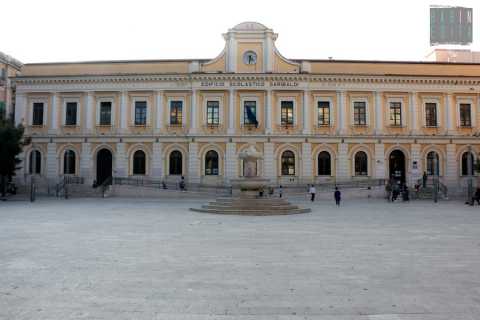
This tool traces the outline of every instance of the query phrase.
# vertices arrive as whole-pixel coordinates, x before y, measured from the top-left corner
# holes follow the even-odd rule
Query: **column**
[[[374,178],[377,179],[385,179],[386,177],[385,148],[383,143],[376,143],[374,147],[375,152],[374,157],[375,157],[373,162]]]
[[[450,93],[449,92],[446,96],[445,101],[445,111],[446,125],[447,133],[452,133],[452,131],[455,131],[454,120],[453,122],[452,106],[454,106],[453,97],[454,96]]]
[[[274,158],[274,144],[269,142],[265,142],[267,143],[264,143],[264,168],[263,173],[264,177],[270,179],[271,183],[276,183],[277,181],[277,177],[275,167],[276,169],[276,162]]]
[[[272,115],[271,94],[272,94],[271,90],[267,90],[266,93],[265,115],[265,133],[267,134],[271,134],[272,132]]]
[[[18,93],[18,91],[16,95],[15,114],[14,116],[15,120],[15,124],[17,125],[21,124],[25,125],[28,123],[27,118],[26,112],[27,110],[27,98],[25,93]]]
[[[338,146],[338,154],[336,170],[336,180],[339,181],[343,181],[350,180],[351,177],[348,158],[348,144],[346,143],[340,143]]]
[[[236,93],[234,89],[230,89],[229,92],[229,107],[228,118],[228,129],[227,133],[230,134],[234,134],[235,132],[235,115]]]
[[[197,102],[196,104],[197,90],[195,89],[192,90],[191,100],[191,104],[190,121],[190,129],[189,133],[192,134],[196,134],[197,132],[197,120],[198,122],[197,115]]]
[[[310,110],[309,99],[310,91],[306,90],[304,90],[303,95],[303,134],[309,134],[311,133],[310,124],[310,117],[309,108]]]
[[[337,93],[337,100],[338,108],[337,106],[338,114],[338,131],[341,135],[346,133],[346,120],[345,99],[345,91],[340,91],[338,92]]]
[[[156,117],[155,132],[158,133],[163,129],[163,123],[164,125],[163,118],[164,113],[163,104],[163,91],[157,91],[156,94]]]
[[[231,142],[226,144],[226,148],[225,167],[225,177],[228,183],[229,180],[237,177],[237,172],[238,160],[236,154],[236,143]]]
[[[46,171],[47,178],[53,180],[53,182],[57,182],[58,176],[59,176],[58,167],[57,148],[56,143],[51,142],[47,144],[47,148]]]
[[[411,176],[409,180],[411,185],[415,185],[419,179],[423,178],[422,177],[423,171],[427,168],[422,168],[421,149],[421,145],[419,144],[413,143],[415,144],[411,144],[411,159],[412,165]],[[407,171],[409,166],[407,163],[406,166]]]
[[[152,174],[151,174],[153,179],[162,179],[163,177],[163,144],[159,142],[154,142],[153,145],[152,169]]]
[[[57,93],[53,92],[51,96],[51,116],[49,130],[49,134],[54,134],[57,132],[58,126],[58,104]]]
[[[198,154],[198,143],[194,142],[190,142],[189,145],[188,166],[188,182],[191,183],[199,183],[200,181],[200,166]]]
[[[304,142],[303,144],[302,142],[302,174],[301,181],[304,183],[312,183],[314,174],[313,175],[312,160],[312,148],[311,143]]]
[[[120,98],[120,126],[121,132],[125,132],[127,129],[128,125],[127,121],[128,117],[128,110],[127,106],[128,102],[128,95],[127,91],[122,91]]]
[[[456,157],[456,144],[446,144],[446,154],[445,177],[444,182],[450,189],[454,189],[458,184],[459,176],[458,167],[458,163]],[[440,166],[440,173],[442,170]],[[442,166],[442,163],[439,164]]]
[[[383,131],[383,120],[384,114],[382,110],[382,92],[375,92],[375,130],[376,134],[381,134]]]
[[[85,143],[82,143],[82,147],[80,157],[80,176],[84,178],[87,185],[91,185],[92,184],[94,179],[92,169],[93,165],[93,161],[91,151],[91,144],[87,142],[83,142]]]
[[[413,134],[417,134],[419,129],[418,125],[418,121],[417,112],[418,111],[417,104],[417,92],[411,92],[409,96],[409,100],[411,123],[411,130]]]
[[[126,152],[126,147],[125,143],[121,142],[120,142],[116,144],[116,154],[114,155],[115,159],[115,168],[114,173],[113,175],[117,177],[127,177],[128,175],[128,164]]]
[[[85,124],[85,128],[88,133],[91,133],[93,129],[94,124],[93,120],[97,118],[96,117],[93,113],[93,101],[94,95],[93,97],[93,92],[88,92],[86,98],[86,115],[85,119],[86,123]]]

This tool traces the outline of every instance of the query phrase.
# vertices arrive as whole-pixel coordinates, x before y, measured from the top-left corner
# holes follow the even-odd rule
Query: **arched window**
[[[76,159],[75,152],[72,150],[66,150],[64,154],[64,174],[75,174],[76,170]]]
[[[461,172],[462,176],[474,175],[474,165],[475,167],[474,157],[472,153],[470,152],[466,152],[462,154],[462,159],[461,166],[462,164]],[[468,172],[469,166],[471,166],[470,169],[470,173]],[[470,165],[469,163],[470,161]]]
[[[281,160],[281,174],[285,176],[294,176],[295,174],[295,156],[293,152],[291,151],[286,151],[282,153]]]
[[[432,151],[427,154],[427,174],[430,175],[439,175],[439,158],[438,153]]]
[[[145,153],[141,150],[138,150],[134,153],[133,158],[133,174],[136,175],[145,175],[146,173],[146,157]]]
[[[329,153],[325,151],[323,151],[319,153],[318,158],[318,175],[321,176],[330,176],[331,174],[331,157]]]
[[[30,153],[29,166],[29,173],[32,174],[41,174],[41,154],[38,150],[34,150]]]
[[[355,154],[354,161],[355,172],[355,176],[367,176],[368,174],[368,157],[366,153],[362,151],[360,151]]]
[[[182,175],[182,155],[180,151],[174,150],[176,151],[171,152],[169,158],[169,174],[172,175]]]
[[[205,175],[218,175],[219,173],[219,163],[218,154],[215,150],[211,150],[206,153],[205,160]]]

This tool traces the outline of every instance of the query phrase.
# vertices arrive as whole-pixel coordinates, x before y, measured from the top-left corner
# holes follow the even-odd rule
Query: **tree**
[[[23,137],[24,129],[21,125],[17,127],[14,126],[11,121],[5,120],[0,120],[0,187],[2,196],[5,196],[7,182],[11,177],[15,175],[15,171],[20,168],[19,165],[21,161],[17,156],[22,152],[23,142]]]

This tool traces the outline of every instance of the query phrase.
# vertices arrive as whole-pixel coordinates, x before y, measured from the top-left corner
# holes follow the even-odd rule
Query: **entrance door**
[[[97,154],[97,175],[96,182],[97,180],[97,185],[101,185],[104,181],[112,176],[112,153],[107,149],[101,149]]]
[[[400,181],[401,183],[405,183],[406,177],[406,171],[405,164],[406,166],[405,156],[403,152],[399,150],[395,150],[390,154],[389,161],[389,165],[390,179],[396,181]]]

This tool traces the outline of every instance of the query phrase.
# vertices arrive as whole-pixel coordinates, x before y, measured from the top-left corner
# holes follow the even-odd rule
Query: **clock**
[[[253,51],[246,51],[244,54],[243,59],[244,63],[248,65],[255,65],[257,61],[257,56],[255,52]]]

